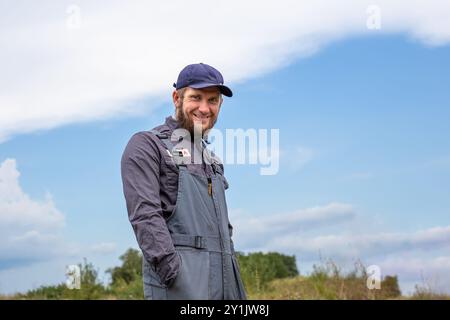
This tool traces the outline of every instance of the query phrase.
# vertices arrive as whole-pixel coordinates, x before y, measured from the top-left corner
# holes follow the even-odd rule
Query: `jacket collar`
[[[177,120],[172,116],[168,116],[167,118],[166,116],[165,123],[166,125],[170,130],[172,133],[175,129],[180,128],[180,126]]]

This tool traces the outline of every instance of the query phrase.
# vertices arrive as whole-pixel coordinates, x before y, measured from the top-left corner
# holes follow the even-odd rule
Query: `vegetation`
[[[249,295],[267,290],[269,283],[273,280],[278,279],[289,278],[297,276],[298,272],[295,259],[295,256],[288,256],[275,252],[270,252],[266,254],[258,252],[259,253],[251,253],[247,255],[237,253],[237,256],[240,268],[242,278]]]
[[[366,268],[359,262],[355,264],[354,270],[344,274],[337,265],[332,261],[328,261],[318,266],[314,266],[313,271],[309,276],[300,276],[284,279],[277,279],[269,283],[267,289],[261,291],[254,294],[252,298],[259,299],[322,299],[333,300],[337,299],[341,300],[396,299],[401,298],[401,292],[399,288],[397,276],[386,276],[381,282],[380,290],[375,289],[371,290],[367,288],[367,277]]]
[[[448,295],[436,293],[428,286],[416,286],[416,292],[410,297],[402,297],[398,282],[397,276],[385,276],[381,282],[381,290],[368,290],[367,285],[367,277],[366,269],[361,262],[356,263],[352,271],[345,273],[332,261],[323,262],[319,265],[314,266],[312,273],[308,275],[299,275],[294,256],[288,256],[276,252],[264,253],[259,252],[247,254],[238,253],[237,255],[242,276],[248,295],[250,299],[410,299],[450,299]],[[83,263],[79,264],[81,275],[81,289],[69,289],[64,283],[54,286],[44,286],[26,293],[9,296],[0,296],[0,299],[143,299],[142,270],[142,255],[138,250],[129,249],[120,257],[121,265],[107,270],[111,277],[110,283],[105,285],[99,281],[97,269],[85,259]]]
[[[72,290],[67,287],[65,283],[54,286],[44,286],[34,290],[29,291],[25,294],[18,294],[12,298],[19,299],[87,299],[91,300],[96,299],[101,299],[107,295],[107,291],[98,279],[98,272],[92,263],[88,263],[85,258],[84,263],[80,264],[79,265],[81,273],[81,289],[79,290],[74,289]]]

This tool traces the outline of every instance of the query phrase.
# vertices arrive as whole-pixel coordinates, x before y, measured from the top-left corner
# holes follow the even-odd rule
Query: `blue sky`
[[[312,52],[280,55],[282,61],[243,77],[231,67],[234,60],[240,67],[244,62],[232,59],[223,63],[231,78],[230,84],[235,94],[232,99],[225,99],[216,128],[280,129],[280,171],[274,176],[261,176],[257,165],[226,165],[225,172],[231,187],[227,192],[231,220],[235,227],[236,248],[244,251],[273,250],[296,255],[301,273],[307,273],[320,256],[333,258],[346,267],[359,257],[366,263],[380,266],[383,274],[398,274],[405,294],[412,290],[415,283],[421,283],[422,273],[436,289],[450,292],[450,133],[449,120],[450,46],[442,39],[437,46],[403,32],[385,32],[362,34],[355,33],[323,43]],[[81,108],[80,114],[71,111],[62,117],[46,116],[47,109],[30,120],[17,117],[17,122],[7,124],[8,130],[0,133],[7,137],[0,145],[0,191],[11,194],[0,198],[0,208],[7,210],[0,222],[0,229],[9,240],[0,245],[0,293],[9,293],[64,281],[64,266],[80,262],[84,256],[102,269],[119,264],[118,256],[128,248],[137,246],[126,212],[120,176],[120,157],[127,142],[133,133],[155,127],[174,111],[170,96],[171,84],[177,76],[177,69],[173,68],[163,79],[152,79],[148,94],[132,91],[119,97],[100,101],[114,101],[114,107],[96,112]],[[30,210],[31,222],[19,217],[21,210]],[[1,113],[2,123],[6,123],[8,113]],[[189,62],[210,62],[200,57]],[[37,110],[46,99],[35,102]]]

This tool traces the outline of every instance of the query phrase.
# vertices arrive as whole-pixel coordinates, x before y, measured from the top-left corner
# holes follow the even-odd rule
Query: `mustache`
[[[176,114],[180,127],[181,127],[187,130],[193,134],[194,130],[194,126],[193,113],[195,112],[189,112],[189,113],[184,110],[182,105],[176,109]],[[218,112],[216,113],[212,113],[209,115],[207,127],[204,130],[202,125],[202,131],[205,131],[209,129],[213,128],[217,121],[218,116]]]
[[[210,113],[207,115],[200,113],[199,113],[195,111],[193,111],[189,113],[190,116],[194,116],[195,114],[196,112],[197,114],[199,116],[203,116],[201,117],[205,116],[209,118],[215,118],[213,117],[217,114],[211,113]]]

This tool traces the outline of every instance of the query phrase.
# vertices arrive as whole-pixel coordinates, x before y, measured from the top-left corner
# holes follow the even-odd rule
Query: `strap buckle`
[[[201,249],[205,248],[203,240],[203,237],[201,236],[195,236],[194,244],[195,248],[200,249]]]

